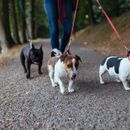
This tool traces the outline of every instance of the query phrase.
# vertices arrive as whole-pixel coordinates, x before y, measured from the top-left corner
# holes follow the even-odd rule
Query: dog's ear
[[[35,48],[33,44],[32,43],[32,48],[34,51]]]
[[[30,42],[30,47],[31,49],[35,49],[34,44],[33,46],[32,42]]]
[[[42,51],[42,43],[39,49],[40,50]]]
[[[81,58],[77,55],[75,55],[75,59],[78,61],[82,62]]]

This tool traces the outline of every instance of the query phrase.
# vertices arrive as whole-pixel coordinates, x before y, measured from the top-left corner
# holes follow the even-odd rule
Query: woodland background
[[[11,48],[17,45],[27,43],[29,39],[44,38],[49,38],[48,22],[47,19],[44,9],[44,0],[0,0],[0,52],[6,52]],[[100,9],[99,9],[95,0],[79,0],[79,4],[78,11],[75,28],[75,31],[79,31],[90,26],[94,26],[98,24],[103,22],[105,18]],[[130,0],[100,0],[101,3],[105,10],[111,18],[118,17],[126,12],[130,11]]]

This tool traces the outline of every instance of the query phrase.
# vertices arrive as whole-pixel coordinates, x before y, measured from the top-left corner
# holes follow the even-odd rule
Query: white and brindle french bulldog
[[[80,61],[81,63],[81,58],[78,56],[77,55],[73,56],[72,55],[67,53],[63,54],[59,53],[59,52],[55,50],[51,52],[51,56],[53,56],[48,60],[47,67],[48,65],[48,70],[51,83],[52,83],[52,87],[60,86],[58,87],[60,87],[60,91],[63,95],[65,91],[65,89],[64,85],[61,79],[63,77],[68,77],[69,82],[68,87],[68,92],[74,92],[74,88],[72,88],[73,83],[78,73],[77,71],[79,64]],[[56,53],[54,52],[58,52],[58,56]]]
[[[130,90],[129,84],[128,83],[128,79],[130,79],[130,53],[129,51],[127,57],[123,58],[115,56],[110,56],[105,58],[100,65],[99,70],[99,72],[100,84],[104,84],[104,82],[102,76],[105,72],[108,72],[110,76],[114,77],[115,78],[117,82],[122,82],[123,85],[125,90]]]

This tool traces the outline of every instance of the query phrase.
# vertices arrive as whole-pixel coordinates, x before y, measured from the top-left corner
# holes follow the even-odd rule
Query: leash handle
[[[99,10],[100,8],[102,12],[105,16],[111,27],[115,33],[117,37],[121,42],[124,48],[128,51],[130,50],[128,49],[130,48],[126,47],[125,43],[121,37],[119,33],[115,27],[111,20],[101,5],[99,1],[100,0],[96,0],[97,3],[99,7]]]

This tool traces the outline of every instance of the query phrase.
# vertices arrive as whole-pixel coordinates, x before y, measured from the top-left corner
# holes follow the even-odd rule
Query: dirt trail
[[[108,76],[104,77],[108,84],[102,86],[99,84],[98,77],[98,67],[101,60],[104,56],[98,52],[91,49],[87,49],[81,46],[73,44],[72,49],[72,53],[81,56],[83,62],[80,64],[78,77],[74,85],[76,92],[71,94],[66,93],[64,96],[59,93],[59,88],[52,88],[47,72],[46,64],[48,59],[50,50],[49,44],[50,43],[46,42],[43,44],[44,54],[43,75],[38,76],[37,70],[37,66],[32,67],[31,79],[27,80],[26,78],[19,60],[19,57],[9,60],[4,67],[0,68],[0,129],[9,130],[126,130],[130,129],[130,92],[124,90],[122,84],[114,82],[108,82]]]

